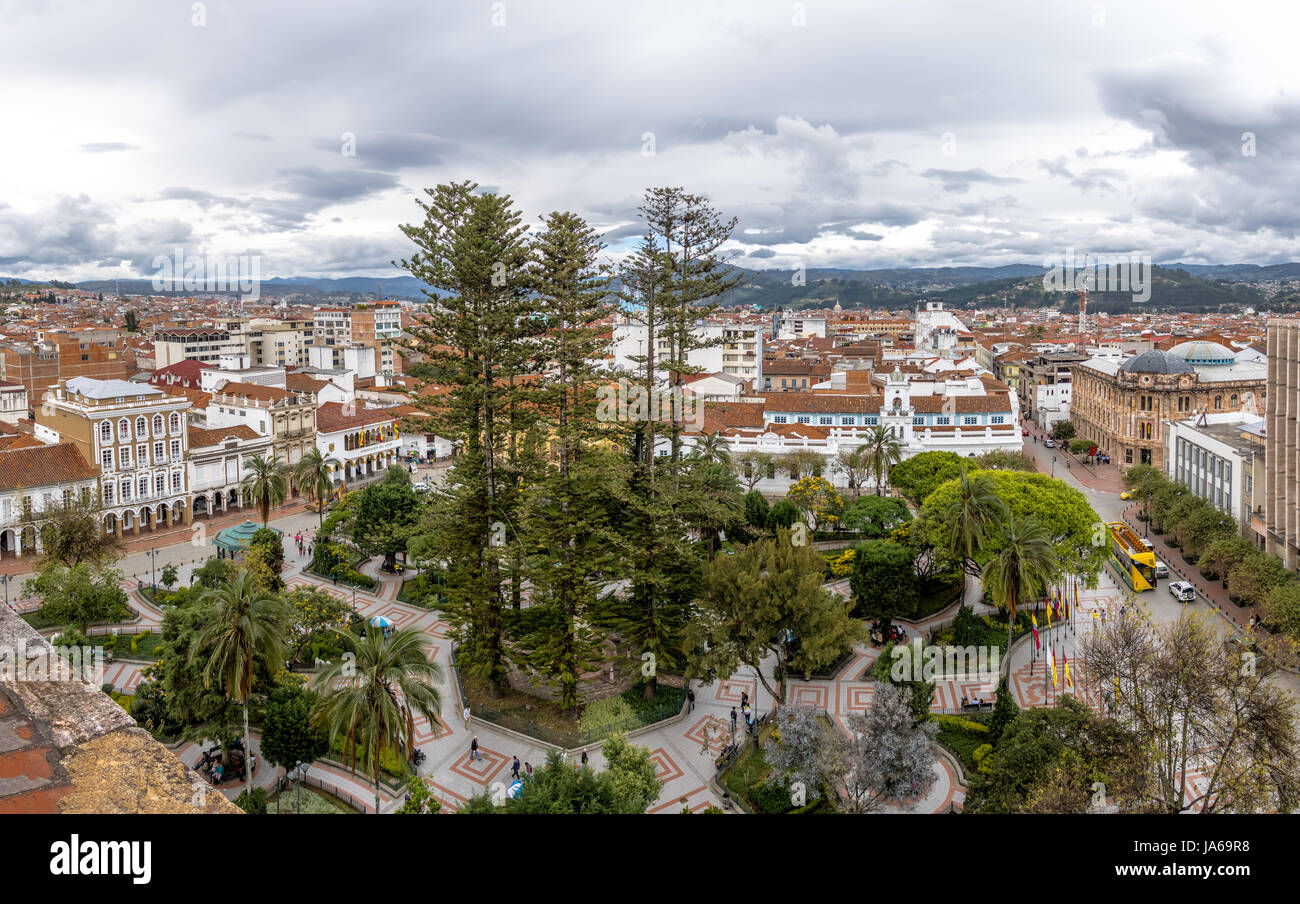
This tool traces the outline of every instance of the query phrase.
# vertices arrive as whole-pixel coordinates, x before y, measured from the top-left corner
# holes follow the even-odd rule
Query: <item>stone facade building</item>
[[[1243,411],[1262,414],[1266,390],[1266,365],[1256,361],[1237,361],[1235,351],[1214,342],[1185,342],[1168,351],[1153,349],[1128,358],[1096,357],[1073,366],[1071,417],[1078,437],[1091,441],[1121,466],[1144,464],[1164,468],[1164,422],[1185,420],[1203,412]]]

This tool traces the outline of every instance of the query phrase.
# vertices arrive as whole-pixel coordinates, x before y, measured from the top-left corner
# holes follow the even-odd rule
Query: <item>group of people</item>
[[[228,779],[233,778],[240,781],[244,780],[246,776],[243,751],[237,749],[232,757],[232,766],[228,769],[225,765],[219,748],[214,751],[205,751],[194,769],[202,775],[206,775],[213,786],[218,786]],[[256,769],[256,755],[253,751],[248,756],[248,761],[254,773]]]
[[[870,628],[870,637],[873,645],[879,647],[886,643],[905,643],[907,636],[905,630],[896,624],[890,624],[887,631],[882,628],[879,622],[873,622]]]
[[[757,717],[750,703],[748,692],[742,690],[739,714],[736,707],[732,706],[730,714],[731,724],[731,731],[734,739],[738,726],[738,718],[743,716],[747,733],[751,733],[757,738]]]
[[[986,702],[983,697],[976,697],[973,701],[968,699],[964,694],[961,701],[961,706],[964,708],[971,705],[978,706],[983,706]]]
[[[300,556],[305,556],[310,557],[314,550],[314,544],[309,536],[305,536],[300,530],[294,537],[298,550]]]

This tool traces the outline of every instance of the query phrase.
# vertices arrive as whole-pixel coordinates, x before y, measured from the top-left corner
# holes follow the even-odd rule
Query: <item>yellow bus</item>
[[[1130,589],[1140,592],[1154,589],[1156,584],[1155,555],[1129,526],[1122,522],[1107,523],[1110,543],[1109,556],[1113,566],[1120,577]]]

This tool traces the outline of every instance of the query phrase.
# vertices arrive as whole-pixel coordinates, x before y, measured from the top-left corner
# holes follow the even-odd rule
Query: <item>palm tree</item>
[[[975,551],[980,547],[996,525],[1008,517],[1007,505],[998,495],[992,479],[986,475],[971,477],[969,472],[963,467],[959,480],[957,497],[949,503],[942,513],[942,522],[948,529],[948,551],[962,558],[963,567],[972,577],[980,573],[973,558]]]
[[[308,498],[318,505],[320,525],[323,530],[324,500],[330,495],[333,489],[332,473],[341,463],[333,457],[326,458],[318,448],[314,448],[305,454],[293,469],[294,481]]]
[[[283,666],[285,629],[288,622],[287,608],[280,598],[259,588],[246,569],[241,569],[230,583],[224,587],[206,590],[199,598],[200,603],[214,606],[213,618],[202,625],[196,633],[189,655],[191,663],[206,654],[203,672],[204,687],[210,688],[215,677],[223,683],[226,697],[242,704],[246,773],[246,790],[251,794],[251,775],[248,698],[252,691],[255,674],[255,657],[260,654],[268,670],[274,674]]]
[[[887,428],[876,426],[869,434],[863,447],[868,461],[876,479],[876,495],[882,495],[883,481],[889,470],[901,460],[902,452],[901,444]]]
[[[425,653],[423,635],[414,629],[396,629],[386,638],[378,628],[369,626],[365,635],[348,644],[354,647],[355,659],[340,659],[326,666],[311,683],[323,696],[315,718],[316,725],[328,733],[331,743],[342,737],[345,761],[354,772],[358,762],[369,765],[375,788],[375,813],[380,813],[379,776],[382,753],[413,750],[416,711],[425,717],[436,734],[440,729],[441,693],[434,685],[443,682],[443,669]]]
[[[1045,590],[1059,571],[1059,560],[1046,528],[1032,516],[1020,518],[1010,513],[997,539],[998,549],[986,564],[982,573],[985,586],[996,605],[1007,610],[1008,619],[1007,650],[1009,655],[1018,602]]]
[[[695,455],[708,461],[729,464],[731,460],[729,445],[719,432],[710,432],[702,435],[695,444],[693,450]]]
[[[283,504],[288,493],[288,471],[278,455],[268,459],[261,455],[251,457],[245,463],[245,475],[241,484],[241,489],[245,496],[258,501],[264,527],[268,526],[270,509]]]

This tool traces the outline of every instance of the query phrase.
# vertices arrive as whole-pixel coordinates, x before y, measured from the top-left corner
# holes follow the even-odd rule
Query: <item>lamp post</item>
[[[156,597],[156,563],[157,547],[149,549],[147,553],[151,561],[151,601]]]
[[[8,585],[13,579],[13,575],[9,574],[0,576],[0,582],[2,582],[4,586],[4,592],[6,605],[9,606]]]

